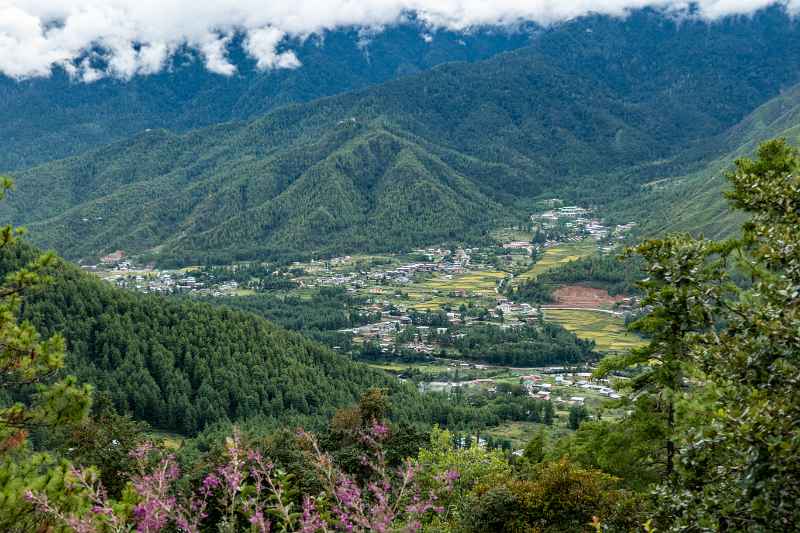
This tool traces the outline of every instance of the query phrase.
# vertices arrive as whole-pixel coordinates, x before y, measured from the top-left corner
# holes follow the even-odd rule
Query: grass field
[[[606,352],[611,351],[623,351],[640,346],[645,343],[641,338],[626,330],[623,318],[602,312],[589,310],[578,310],[546,309],[545,318],[550,321],[557,323],[582,338],[594,340],[598,350]]]
[[[529,270],[520,275],[515,278],[515,283],[520,283],[532,278],[536,278],[540,274],[559,265],[594,254],[597,250],[597,244],[592,240],[587,239],[577,242],[572,242],[566,243],[547,249],[539,261]]]
[[[384,363],[376,363],[368,362],[367,365],[371,367],[391,372],[402,372],[410,368],[420,371],[427,374],[438,374],[438,373],[454,371],[454,367],[443,364],[415,363],[390,362]]]
[[[532,232],[508,228],[503,228],[491,232],[492,237],[502,242],[521,241],[530,242],[533,236]]]
[[[457,306],[465,302],[467,296],[475,296],[483,298],[495,298],[497,283],[509,274],[499,271],[481,271],[455,275],[450,278],[440,275],[436,275],[419,283],[415,283],[402,289],[402,292],[408,294],[409,299],[406,303],[417,310],[436,310],[447,304]],[[463,291],[464,296],[454,294]]]
[[[437,290],[445,293],[454,291],[463,290],[467,292],[484,295],[494,295],[497,282],[507,276],[507,273],[499,271],[482,271],[478,272],[472,272],[460,275],[454,275],[450,280],[443,276],[436,276],[417,285],[417,287],[422,290],[432,291]]]

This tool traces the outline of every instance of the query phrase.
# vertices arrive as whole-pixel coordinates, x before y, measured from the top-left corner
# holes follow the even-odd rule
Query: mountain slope
[[[260,417],[283,423],[299,418],[325,420],[338,408],[351,403],[368,387],[388,387],[413,409],[421,406],[414,390],[379,372],[349,360],[295,333],[288,332],[252,314],[196,302],[147,296],[118,289],[61,261],[52,273],[53,283],[27,299],[23,314],[46,336],[61,332],[67,340],[68,353],[66,371],[110,394],[118,408],[159,428],[192,434],[215,422]],[[20,246],[0,252],[0,273],[7,273],[31,259],[34,252],[28,247]]]
[[[36,241],[74,258],[118,248],[139,252],[155,249],[190,260],[234,252],[246,256],[361,249],[386,249],[482,235],[501,216],[501,206],[539,194],[561,177],[625,164],[648,155],[652,143],[643,129],[650,127],[642,113],[632,111],[585,80],[566,78],[530,52],[519,52],[477,65],[455,64],[368,90],[281,109],[249,123],[228,123],[179,136],[157,130],[80,157],[52,163],[16,175],[18,186],[8,216],[18,222],[44,221],[30,226]],[[567,97],[571,102],[566,111],[550,104]]]
[[[676,174],[714,155],[717,145],[710,142],[791,81],[800,79],[800,35],[783,12],[769,9],[749,20],[732,19],[716,24],[677,22],[651,11],[639,12],[624,21],[602,17],[578,21],[537,35],[534,45],[475,63],[451,63],[367,89],[282,108],[250,121],[226,123],[178,135],[157,129],[83,155],[17,173],[18,190],[2,218],[29,225],[35,241],[73,258],[93,257],[116,248],[173,262],[215,261],[365,250],[387,250],[452,240],[474,240],[508,218],[522,215],[527,204],[538,195],[558,195],[596,205],[615,200],[653,178]],[[757,64],[761,75],[743,78],[740,73]],[[753,53],[730,55],[747,42]],[[619,38],[619,54],[610,43]]]
[[[229,43],[229,56],[238,73],[229,77],[209,73],[196,53],[183,49],[161,73],[124,80],[106,79],[87,84],[71,80],[59,69],[51,77],[18,82],[0,76],[0,121],[5,125],[0,134],[0,170],[17,169],[82,152],[127,137],[151,127],[182,131],[230,120],[248,119],[290,102],[302,102],[380,83],[452,61],[475,61],[530,44],[551,64],[571,74],[590,75],[615,92],[639,101],[653,100],[682,112],[684,127],[705,127],[706,109],[713,108],[719,127],[730,126],[765,99],[764,95],[798,80],[790,67],[798,49],[796,25],[781,6],[773,6],[746,17],[727,17],[711,24],[686,16],[679,18],[650,9],[633,11],[624,18],[591,15],[543,29],[532,25],[513,28],[473,28],[463,34],[431,29],[413,21],[367,35],[353,27],[290,43],[303,65],[299,69],[259,71],[253,59],[245,55],[241,36]],[[680,96],[690,89],[695,96],[690,105]],[[721,88],[734,93],[733,97],[718,98]]]
[[[711,144],[718,150],[693,172],[683,175],[666,177],[646,186],[644,191],[628,201],[617,202],[611,209],[620,211],[619,216],[639,219],[645,223],[641,229],[644,234],[659,234],[672,231],[686,231],[711,237],[726,237],[737,231],[742,221],[742,214],[731,211],[722,193],[728,185],[724,174],[732,168],[736,159],[753,156],[761,143],[774,138],[785,138],[793,145],[800,145],[800,84],[788,90],[759,107],[738,124],[715,139]]]
[[[530,27],[513,32],[478,29],[467,34],[437,31],[431,40],[422,37],[429,32],[424,26],[411,22],[389,28],[368,38],[356,28],[324,33],[323,37],[290,43],[304,66],[296,69],[259,71],[254,60],[245,54],[241,37],[234,39],[229,46],[230,57],[238,72],[229,78],[205,70],[202,58],[192,51],[182,51],[162,73],[125,80],[106,79],[87,84],[71,80],[59,69],[50,78],[38,78],[19,82],[0,76],[0,121],[5,125],[0,132],[0,170],[16,169],[76,154],[140,132],[148,128],[164,128],[181,131],[231,120],[251,118],[288,103],[306,101],[363,87],[417,72],[448,61],[475,61],[528,43]]]

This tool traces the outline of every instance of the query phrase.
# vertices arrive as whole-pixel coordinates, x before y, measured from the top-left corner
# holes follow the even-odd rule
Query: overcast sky
[[[302,37],[345,26],[360,26],[376,29],[399,22],[408,12],[415,12],[434,35],[437,28],[464,30],[477,25],[508,25],[527,20],[547,24],[580,16],[591,12],[622,16],[629,10],[649,6],[678,11],[685,9],[690,2],[675,0],[0,0],[0,72],[18,79],[49,75],[54,65],[61,65],[76,78],[89,82],[107,76],[125,78],[159,71],[173,52],[182,45],[191,46],[201,53],[209,70],[224,75],[233,75],[236,69],[226,58],[226,45],[235,31],[245,34],[245,49],[262,69],[301,67],[301,63],[284,41],[286,37]],[[733,14],[746,14],[772,4],[775,0],[700,0],[696,2],[701,16],[711,19]],[[108,68],[104,71],[95,70],[86,59],[86,51],[102,49]],[[781,1],[794,14],[800,6],[800,0]]]

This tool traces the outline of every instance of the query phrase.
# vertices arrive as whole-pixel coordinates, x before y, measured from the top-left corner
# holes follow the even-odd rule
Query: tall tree
[[[68,465],[46,454],[31,451],[27,438],[32,428],[57,427],[76,422],[84,418],[90,406],[90,387],[78,385],[74,377],[55,379],[64,362],[65,346],[63,338],[57,335],[42,339],[32,324],[19,318],[25,294],[42,288],[49,281],[45,272],[55,259],[50,253],[39,256],[23,268],[8,274],[0,287],[0,529],[21,531],[42,528],[43,524],[32,521],[31,506],[24,498],[24,491],[29,488],[51,493],[55,501],[68,505],[69,496],[65,487]],[[0,251],[14,246],[22,231],[9,225],[0,229]],[[0,200],[13,185],[8,179],[0,178]]]
[[[88,411],[90,400],[89,386],[79,386],[74,378],[67,377],[52,383],[48,383],[63,366],[65,351],[64,339],[59,334],[43,340],[30,322],[20,320],[20,309],[24,302],[23,297],[26,292],[39,290],[50,280],[44,271],[54,263],[55,256],[51,254],[42,254],[22,269],[8,274],[0,287],[0,391],[3,397],[0,406],[0,455],[22,444],[31,428],[42,425],[58,425],[81,419]],[[0,229],[0,250],[14,245],[18,237],[23,231],[8,225]],[[12,186],[11,180],[0,178],[0,200]]]
[[[666,427],[666,482],[660,485],[659,528],[679,531],[784,531],[800,529],[800,404],[800,211],[800,155],[782,139],[762,144],[756,160],[741,159],[729,176],[733,189],[728,195],[734,206],[751,214],[739,238],[717,243],[680,235],[646,242],[634,250],[644,257],[648,279],[642,283],[648,315],[633,325],[650,336],[650,344],[628,355],[607,359],[601,366],[601,374],[618,368],[638,369],[632,384],[641,406],[643,397],[656,399],[656,410],[664,416]],[[690,390],[691,398],[680,405],[687,416],[682,428],[676,428],[675,401]]]
[[[800,158],[796,149],[776,139],[760,146],[757,160],[741,159],[729,177],[734,189],[727,195],[734,206],[749,213],[752,219],[743,226],[742,236],[731,250],[737,259],[739,268],[749,279],[732,297],[721,300],[715,309],[719,328],[698,339],[693,348],[699,366],[714,384],[716,408],[710,421],[700,426],[689,435],[682,450],[683,484],[688,490],[672,496],[671,514],[677,517],[678,526],[697,524],[723,531],[788,531],[800,528],[800,430],[800,231]]]
[[[642,333],[651,340],[647,345],[622,355],[606,357],[599,366],[596,375],[604,376],[615,370],[632,370],[636,372],[631,386],[640,407],[653,408],[666,426],[664,474],[669,478],[674,472],[676,414],[675,409],[676,400],[685,388],[688,367],[692,364],[692,344],[695,339],[709,330],[714,323],[713,306],[726,286],[726,263],[724,255],[711,262],[708,258],[724,250],[722,246],[703,240],[696,240],[687,235],[675,235],[659,240],[651,240],[631,249],[628,253],[641,255],[646,263],[647,278],[639,284],[644,293],[642,306],[651,311],[632,324],[631,328]],[[656,402],[644,402],[647,396],[654,398]],[[705,292],[698,290],[701,286],[707,288]]]

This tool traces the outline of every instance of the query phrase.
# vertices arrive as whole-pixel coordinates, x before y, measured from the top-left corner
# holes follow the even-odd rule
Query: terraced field
[[[437,309],[446,304],[459,305],[469,296],[475,296],[483,298],[495,298],[497,283],[509,274],[499,271],[481,271],[457,275],[450,277],[438,275],[426,280],[403,289],[404,293],[408,294],[410,306],[422,310],[432,310]]]
[[[521,283],[528,279],[534,278],[546,271],[559,265],[575,260],[592,255],[597,251],[597,245],[595,241],[590,239],[584,239],[583,241],[564,243],[546,250],[540,260],[529,270],[520,275],[515,278],[515,283]]]
[[[626,330],[623,318],[606,312],[591,310],[545,309],[545,319],[557,323],[582,338],[594,340],[599,351],[608,352],[624,351],[643,345],[644,341],[636,335]]]

